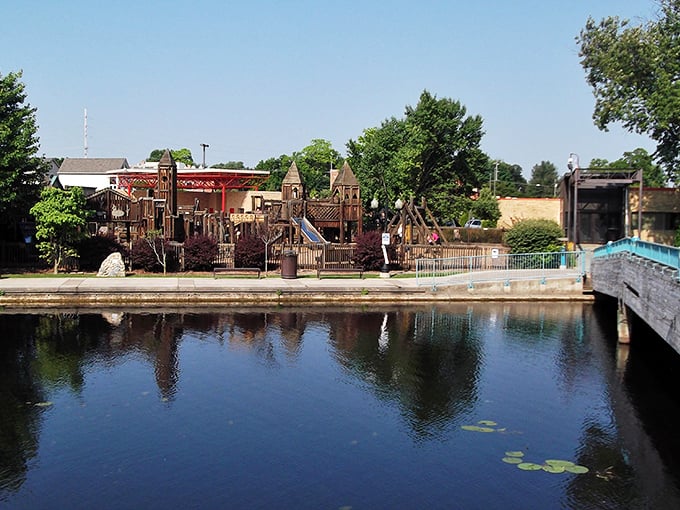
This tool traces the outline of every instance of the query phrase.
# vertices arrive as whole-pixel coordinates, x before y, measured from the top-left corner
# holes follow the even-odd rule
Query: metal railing
[[[595,249],[593,252],[593,258],[609,258],[623,254],[641,257],[669,267],[679,272],[680,278],[680,248],[654,243],[642,241],[635,237],[630,238],[625,238],[614,242],[610,242],[603,246]]]
[[[561,252],[554,252],[519,254],[505,254],[495,253],[479,256],[468,256],[434,259],[417,259],[416,264],[416,281],[419,286],[430,285],[434,289],[439,285],[467,283],[470,288],[477,282],[505,281],[507,285],[512,280],[539,280],[543,282],[548,279],[574,277],[578,282],[585,273],[585,263],[586,259],[584,251]]]

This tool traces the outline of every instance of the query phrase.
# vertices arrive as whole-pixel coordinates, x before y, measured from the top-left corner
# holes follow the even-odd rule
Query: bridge
[[[629,313],[633,312],[648,325],[677,352],[680,353],[680,249],[660,244],[644,242],[634,237],[610,243],[594,250],[590,270],[593,291],[597,293],[615,298],[618,302],[619,341],[626,343],[629,339],[628,322]]]

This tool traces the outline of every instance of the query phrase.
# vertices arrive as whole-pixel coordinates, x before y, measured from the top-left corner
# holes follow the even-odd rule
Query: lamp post
[[[397,213],[400,217],[399,229],[398,230],[400,237],[400,247],[399,260],[401,265],[403,266],[404,249],[404,245],[406,234],[404,203],[401,198],[397,198],[394,204],[395,209]]]
[[[572,171],[572,177],[574,190],[573,193],[573,235],[574,249],[578,241],[578,183],[580,166],[579,165],[579,158],[578,154],[572,152],[569,156],[567,164],[569,170]]]
[[[376,218],[376,223],[379,227],[379,231],[381,232],[381,248],[383,256],[383,264],[380,269],[380,276],[388,279],[390,275],[389,258],[387,252],[387,247],[390,243],[390,234],[385,232],[386,221],[380,221],[383,219],[379,215],[378,211],[380,204],[376,193],[370,203],[370,206],[373,211]],[[381,214],[385,214],[385,208]]]

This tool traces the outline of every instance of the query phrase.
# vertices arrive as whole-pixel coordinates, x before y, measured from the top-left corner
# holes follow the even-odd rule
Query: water
[[[617,351],[611,319],[588,304],[484,304],[353,309],[321,308],[265,310],[92,312],[68,311],[0,314],[0,508],[329,508],[596,509],[680,508],[680,442],[676,433],[680,406],[672,381],[659,376],[678,368],[677,356],[647,337],[626,356]],[[524,460],[541,464],[547,459],[567,460],[589,468],[586,474],[523,471],[501,460],[507,451],[521,451]],[[469,431],[460,427],[493,421],[492,432]]]

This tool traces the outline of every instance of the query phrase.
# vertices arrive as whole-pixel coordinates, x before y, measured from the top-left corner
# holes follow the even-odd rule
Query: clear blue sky
[[[614,128],[608,133],[597,131],[592,122],[593,97],[580,64],[575,39],[589,16],[599,19],[612,14],[636,20],[653,18],[657,6],[653,0],[550,0],[404,1],[336,1],[120,0],[116,2],[23,0],[0,5],[0,74],[23,69],[29,103],[37,109],[42,154],[58,157],[83,157],[83,109],[88,108],[89,157],[126,157],[131,164],[144,159],[153,148],[190,148],[197,163],[201,160],[201,143],[207,143],[206,163],[240,160],[253,167],[259,160],[302,149],[314,138],[328,139],[344,155],[346,142],[391,116],[402,117],[406,105],[415,105],[422,90],[460,101],[471,114],[482,115],[486,132],[481,146],[491,158],[521,165],[526,177],[540,160],[553,161],[562,175],[569,152],[578,152],[582,167],[595,157],[613,160],[638,147],[653,151],[651,140]]]

